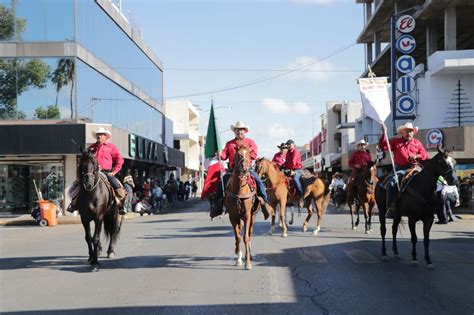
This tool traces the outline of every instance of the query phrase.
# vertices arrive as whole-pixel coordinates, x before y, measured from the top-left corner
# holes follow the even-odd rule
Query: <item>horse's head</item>
[[[446,181],[450,185],[458,185],[458,178],[454,167],[456,162],[454,158],[450,156],[451,151],[446,149],[446,150],[438,146],[438,153],[430,160],[425,164],[431,166],[434,170],[437,176],[442,176]]]
[[[239,175],[244,175],[248,173],[250,169],[251,163],[250,157],[250,153],[249,148],[245,145],[243,145],[239,147],[238,146],[234,161],[234,170],[238,172]]]
[[[94,152],[88,150],[83,153],[80,159],[79,164],[79,176],[80,182],[84,185],[85,189],[90,190],[94,187],[99,170],[98,164]]]
[[[255,172],[262,178],[268,171],[268,161],[266,161],[264,157],[261,157],[256,160],[255,168]]]

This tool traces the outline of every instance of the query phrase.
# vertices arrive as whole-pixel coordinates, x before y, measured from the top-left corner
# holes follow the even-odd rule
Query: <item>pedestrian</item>
[[[158,211],[159,213],[162,209],[162,207],[163,191],[161,187],[160,188],[160,183],[158,182],[154,184],[154,186],[152,192],[153,204],[152,202],[154,212]]]
[[[126,175],[123,180],[125,189],[127,193],[127,195],[125,201],[125,210],[126,212],[130,212],[132,211],[132,207],[133,191],[135,187],[134,181],[132,176],[131,174],[131,170],[128,170]]]
[[[151,215],[150,206],[147,204],[146,199],[144,196],[141,196],[135,207],[135,212],[140,214],[142,216],[146,213],[147,215]]]
[[[191,192],[191,182],[190,184],[189,180],[185,180],[187,181],[184,184],[184,196],[185,200],[188,200]]]
[[[198,188],[197,184],[195,180],[193,180],[191,184],[191,193],[192,191],[191,196],[192,198],[196,198],[196,196]]]
[[[455,207],[459,207],[460,203],[460,199],[457,187],[456,185],[449,185],[445,184],[441,192],[444,202],[444,214],[448,221],[449,222],[454,222],[452,208]]]
[[[169,201],[171,202],[171,207],[175,208],[177,205],[178,190],[177,181],[176,181],[173,173],[171,173],[167,182],[167,187],[165,190],[167,196]]]

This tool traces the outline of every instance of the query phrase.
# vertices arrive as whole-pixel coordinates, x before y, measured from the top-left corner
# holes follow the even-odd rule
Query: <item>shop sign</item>
[[[415,50],[416,46],[416,42],[413,36],[405,34],[399,37],[396,42],[396,47],[398,51],[404,54],[409,54],[413,52]]]
[[[397,80],[397,89],[402,93],[411,93],[415,88],[415,82],[414,78],[408,75],[404,75]]]
[[[416,102],[414,98],[412,96],[408,95],[404,95],[397,100],[397,108],[401,113],[405,114],[409,114],[413,113],[415,108]]]
[[[396,66],[397,70],[405,74],[409,73],[413,71],[415,67],[415,60],[412,56],[408,55],[404,55],[400,57],[399,57],[396,62]]]
[[[159,144],[155,142],[145,138],[133,134],[129,134],[129,155],[131,158],[135,158],[152,162],[158,161],[159,149]]]
[[[131,158],[135,158],[136,146],[136,138],[134,134],[129,134],[129,155]]]
[[[430,130],[429,130],[426,136],[427,146],[429,148],[435,148],[439,145],[442,146],[443,144],[443,138],[444,140],[443,132],[439,129],[432,129]]]
[[[414,18],[412,16],[408,15],[402,15],[402,16],[398,18],[396,22],[396,29],[402,33],[409,33],[413,31],[415,27],[416,23]]]

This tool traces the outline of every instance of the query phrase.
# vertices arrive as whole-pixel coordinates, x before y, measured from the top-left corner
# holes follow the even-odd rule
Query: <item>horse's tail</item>
[[[112,211],[112,212],[104,217],[104,227],[105,235],[107,240],[117,240],[118,237],[120,232],[123,221],[123,215],[119,215],[117,211]]]
[[[324,190],[324,194],[325,196],[329,194],[330,193],[329,184],[329,183],[323,180],[322,180],[325,186]]]

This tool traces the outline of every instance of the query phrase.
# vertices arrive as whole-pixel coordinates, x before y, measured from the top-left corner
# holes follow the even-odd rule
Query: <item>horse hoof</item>
[[[313,236],[317,236],[319,231],[318,230],[314,230],[312,233]]]
[[[358,228],[356,226],[352,226],[352,230],[356,230]]]
[[[115,256],[114,252],[110,252],[112,253],[108,253],[107,259],[108,258],[112,259],[116,257]]]
[[[389,261],[389,257],[386,255],[382,255],[381,258],[382,261],[385,262]]]
[[[307,232],[307,227],[305,225],[303,228],[303,232]]]
[[[250,263],[246,263],[245,268],[247,270],[251,270],[252,268],[252,264]]]
[[[288,236],[288,234],[286,232],[282,234],[283,239],[284,238]]]
[[[236,264],[237,267],[241,267],[243,264],[243,262],[241,261],[237,261]]]
[[[277,225],[281,228],[283,226],[281,222]]]
[[[365,234],[370,234],[370,232],[371,231],[367,230],[366,229]]]
[[[287,223],[290,225],[292,225],[293,224],[293,220],[291,220]]]
[[[411,263],[412,266],[418,266],[419,264],[417,260],[412,260]]]
[[[435,268],[433,264],[431,263],[427,264],[426,265],[426,269],[429,270],[434,270]]]

